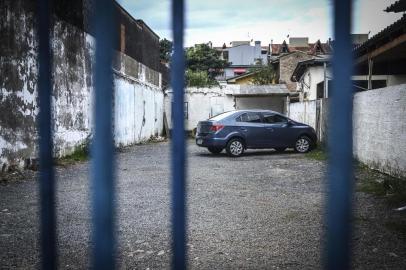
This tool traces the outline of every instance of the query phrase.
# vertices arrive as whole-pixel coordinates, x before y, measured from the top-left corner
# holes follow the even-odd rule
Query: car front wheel
[[[228,155],[234,157],[238,157],[242,155],[244,151],[244,145],[242,140],[238,138],[237,138],[230,140],[227,145],[226,150]]]
[[[222,148],[212,147],[208,147],[208,151],[212,153],[213,154],[217,154],[221,153],[223,149]]]
[[[308,137],[304,136],[300,136],[302,137],[298,138],[295,144],[295,151],[299,152],[300,153],[304,153],[308,152],[311,148],[311,141]]]

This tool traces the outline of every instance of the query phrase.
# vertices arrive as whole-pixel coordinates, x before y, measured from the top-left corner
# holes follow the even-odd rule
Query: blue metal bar
[[[352,4],[352,0],[334,0],[334,31],[335,35],[333,65],[333,76],[330,108],[329,143],[329,174],[327,208],[327,245],[325,269],[349,269],[350,265],[350,246],[351,234],[352,196],[353,170],[352,137],[352,111],[353,103],[352,99],[353,95],[352,86],[350,81],[353,68],[351,38],[350,34],[351,28]]]
[[[96,46],[94,80],[95,87],[94,112],[94,136],[92,144],[92,179],[93,201],[93,269],[114,269],[115,265],[115,253],[114,220],[115,215],[114,206],[114,173],[113,156],[114,150],[112,130],[112,116],[113,82],[112,65],[114,34],[115,27],[114,20],[114,5],[113,0],[98,0],[94,2],[94,10],[93,27],[95,30]]]
[[[51,12],[49,0],[39,0],[38,19],[39,51],[38,57],[39,61],[38,85],[39,103],[39,147],[40,169],[40,194],[41,216],[41,244],[42,262],[41,260],[42,269],[55,269],[57,263],[56,240],[56,225],[55,202],[55,189],[53,165],[53,145],[52,136],[51,105],[52,83],[52,74],[50,36],[51,23],[50,22]]]
[[[185,64],[183,44],[184,22],[184,0],[172,0],[172,25],[173,31],[174,51],[172,59],[171,74],[171,85],[174,93],[173,97],[172,116],[173,120],[172,157],[171,159],[172,163],[172,246],[173,253],[172,264],[172,268],[177,270],[180,269],[186,269],[186,209],[185,205],[186,201],[185,186],[186,156],[184,120],[184,76]]]

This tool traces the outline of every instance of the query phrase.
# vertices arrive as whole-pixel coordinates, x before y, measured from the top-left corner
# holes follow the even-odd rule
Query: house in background
[[[331,41],[322,44],[319,40],[314,43],[309,43],[309,37],[291,37],[289,40],[289,44],[285,41],[281,44],[271,44],[270,60],[278,75],[279,83],[286,83],[288,90],[294,93],[297,89],[297,83],[291,81],[291,77],[296,67],[299,62],[317,58],[322,58],[332,53]],[[295,95],[291,97],[295,100]]]
[[[227,47],[225,44],[221,47],[215,47],[219,54],[220,54],[220,58],[226,60],[229,64],[229,66],[225,68],[223,74],[222,74],[216,78],[218,81],[223,82],[230,78],[244,74],[250,72],[250,69],[256,67],[266,65],[268,64],[269,46],[261,46],[261,41],[255,41],[253,47],[250,41],[231,41],[231,47]]]
[[[253,84],[252,81],[254,77],[257,72],[255,71],[249,71],[249,72],[239,75],[226,79],[227,84],[231,84],[248,85]]]
[[[365,35],[353,35],[354,47],[354,73],[352,80],[354,91],[363,91],[375,89],[379,89],[402,84],[406,84],[406,31],[405,27],[406,23],[406,14],[403,17],[374,36],[370,39],[365,40]],[[329,97],[331,90],[329,81],[332,79],[331,62],[330,57],[324,57],[301,61],[297,65],[291,77],[291,81],[297,83],[297,91],[299,94],[299,101],[309,101]],[[397,2],[386,9],[385,12],[402,12],[406,11],[406,1],[402,0]],[[362,43],[355,43],[364,41]]]
[[[291,81],[297,83],[297,91],[299,95],[299,101],[314,100],[327,97],[328,93],[328,81],[331,76],[330,57],[326,57],[322,58],[315,58],[299,62],[296,67],[291,77]]]

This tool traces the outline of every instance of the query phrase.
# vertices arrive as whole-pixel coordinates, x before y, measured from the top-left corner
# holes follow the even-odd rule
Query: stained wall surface
[[[0,2],[0,32],[2,39],[0,46],[0,170],[5,170],[10,166],[24,167],[36,159],[38,149],[37,142],[38,91],[37,87],[38,65],[37,59],[38,51],[35,8],[31,5],[32,1],[7,1]],[[92,133],[93,91],[92,77],[94,57],[94,38],[82,29],[66,20],[54,16],[51,45],[53,49],[53,74],[52,113],[54,140],[54,156],[60,157],[71,153],[89,142]],[[162,132],[163,96],[161,89],[161,74],[124,53],[116,52],[114,64],[114,105],[115,145],[127,145],[145,140]]]

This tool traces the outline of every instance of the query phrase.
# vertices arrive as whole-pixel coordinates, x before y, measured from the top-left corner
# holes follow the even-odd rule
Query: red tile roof
[[[280,44],[271,44],[272,54],[273,55],[279,55],[282,53],[282,49],[285,44],[286,44],[287,48],[288,48],[288,52],[294,52],[299,51],[304,52],[310,54],[318,54],[316,50],[317,48],[317,44],[319,44],[322,52],[320,53],[325,54],[331,54],[332,50],[329,44],[325,43],[320,43],[322,42],[318,41],[315,43],[309,43],[309,46],[303,47],[294,46],[290,46],[289,44],[284,43]]]

